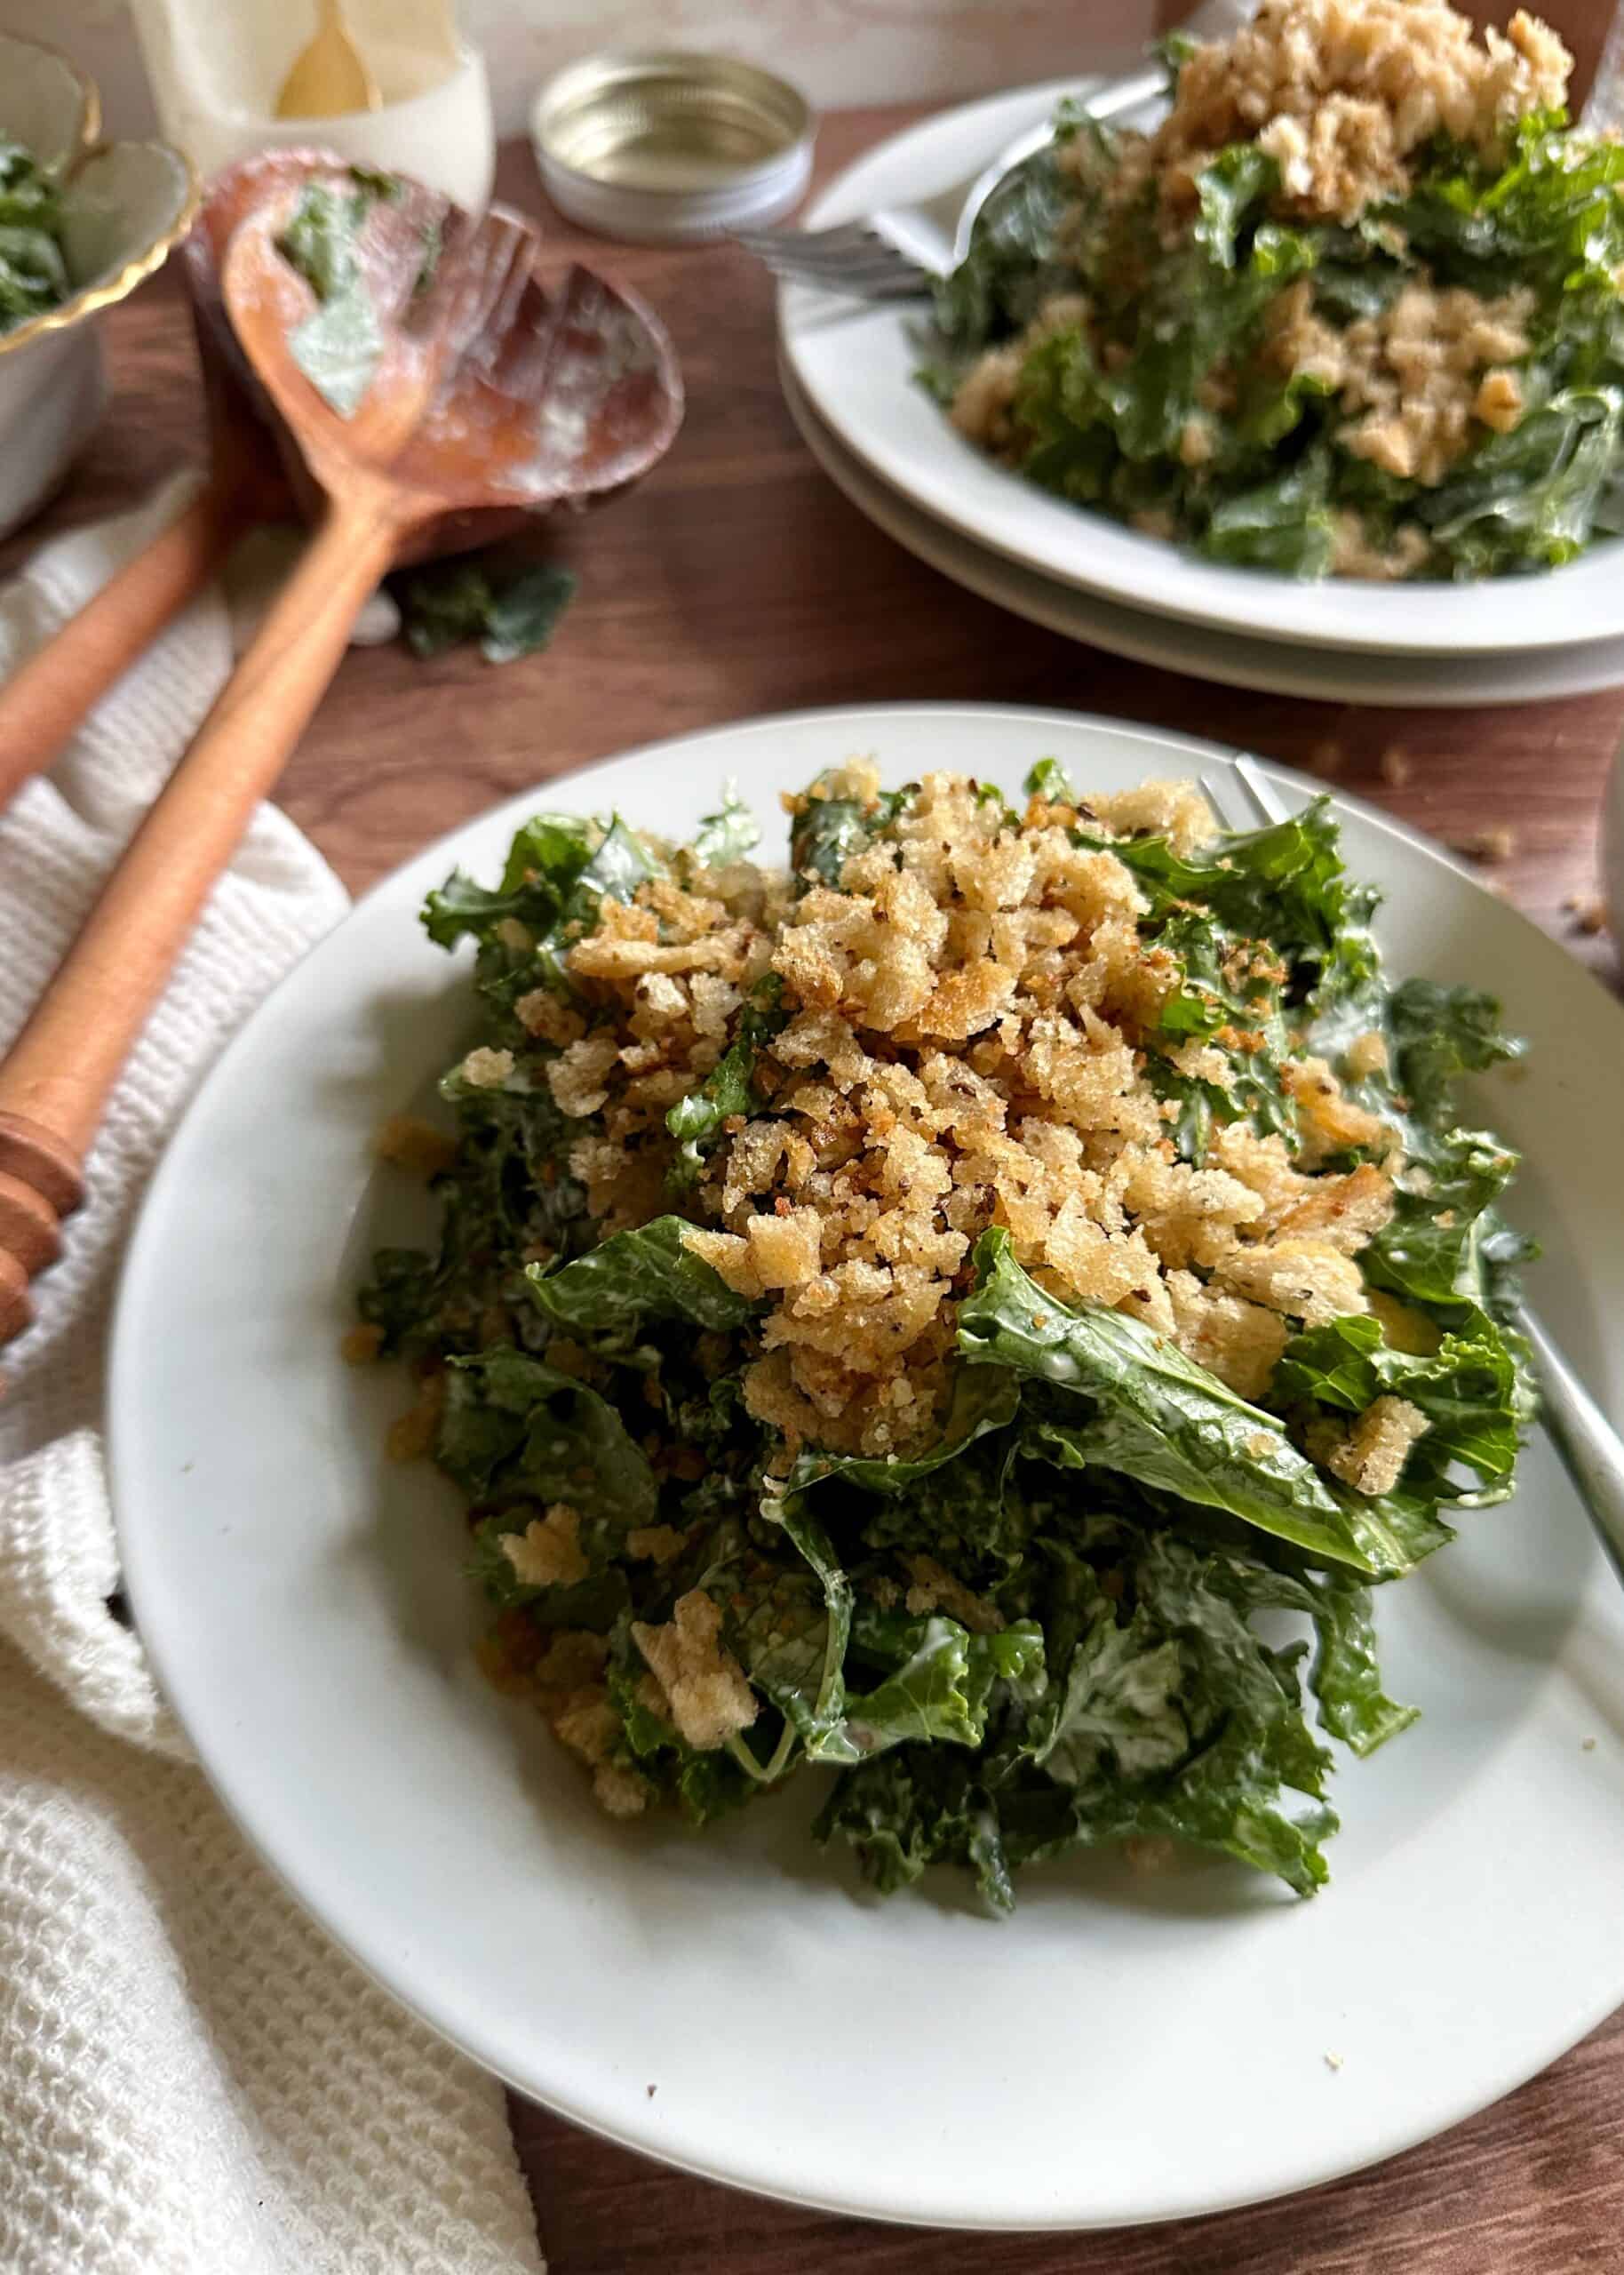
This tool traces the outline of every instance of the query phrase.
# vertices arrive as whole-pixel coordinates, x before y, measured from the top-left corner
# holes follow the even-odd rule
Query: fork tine
[[[771,271],[780,283],[793,284],[806,290],[872,304],[909,301],[923,304],[931,293],[931,281],[923,271],[898,271],[876,279],[852,281],[834,275],[777,269]]]
[[[778,277],[802,281],[824,290],[875,300],[927,295],[935,281],[922,266],[863,221],[819,231],[746,229],[731,232],[735,241],[760,259]]]
[[[918,266],[896,248],[875,238],[843,248],[805,250],[792,235],[765,245],[749,247],[755,256],[774,265],[785,264],[818,271],[834,271],[872,261],[908,262],[910,266]]]
[[[902,265],[917,270],[917,265],[893,249],[876,245],[837,254],[804,255],[792,246],[776,246],[753,255],[773,268],[791,269],[808,275],[845,275],[882,268],[894,269]]]
[[[905,267],[917,275],[920,266],[899,250],[877,240],[843,251],[816,251],[808,254],[792,239],[766,247],[750,249],[770,267],[799,269],[804,273],[830,275],[858,273],[867,269]]]
[[[864,294],[892,289],[923,295],[928,285],[919,271],[896,265],[811,269],[781,263],[768,264],[770,273],[783,281],[801,283],[811,288],[829,291]]]
[[[933,285],[927,273],[904,262],[848,267],[806,267],[776,259],[764,264],[780,282],[799,283],[811,290],[873,300],[894,299],[926,299]]]
[[[868,222],[858,220],[813,230],[777,228],[740,228],[730,233],[736,240],[753,251],[760,251],[788,243],[810,251],[821,249],[832,251],[884,241]]]
[[[1225,829],[1235,829],[1234,798],[1227,794],[1230,785],[1238,785],[1242,800],[1254,821],[1270,825],[1288,818],[1289,809],[1254,759],[1238,755],[1221,773],[1210,772],[1200,777],[1202,791],[1216,819]]]
[[[1222,828],[1229,830],[1234,827],[1231,812],[1218,777],[1211,772],[1202,774],[1199,778],[1201,790],[1213,815]]]
[[[1233,762],[1232,772],[1242,785],[1257,818],[1266,823],[1278,823],[1289,818],[1290,808],[1270,782],[1256,760],[1242,754]]]

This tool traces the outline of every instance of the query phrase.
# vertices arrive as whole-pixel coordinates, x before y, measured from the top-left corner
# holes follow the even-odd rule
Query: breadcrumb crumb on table
[[[1517,838],[1514,829],[1504,826],[1495,826],[1460,834],[1451,841],[1454,850],[1477,861],[1486,864],[1501,864],[1513,859],[1517,849]]]

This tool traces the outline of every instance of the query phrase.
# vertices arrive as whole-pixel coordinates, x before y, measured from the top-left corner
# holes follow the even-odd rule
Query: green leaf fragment
[[[1127,1314],[1096,1305],[1071,1307],[1042,1291],[1015,1263],[1007,1234],[995,1229],[983,1234],[975,1253],[977,1285],[959,1313],[959,1348],[970,1363],[1006,1367],[1050,1393],[1030,1432],[1033,1451],[1066,1467],[1111,1469],[1198,1506],[1222,1510],[1308,1551],[1366,1572],[1383,1569],[1312,1465],[1292,1444],[1278,1419],[1240,1398],[1166,1338]]]
[[[708,1330],[725,1331],[741,1327],[760,1306],[729,1289],[712,1267],[682,1243],[685,1220],[670,1215],[612,1235],[583,1255],[563,1265],[527,1266],[524,1275],[532,1300],[554,1328],[576,1337],[610,1333],[650,1319],[680,1319]]]
[[[476,1501],[516,1496],[544,1503],[564,1501],[588,1516],[601,1516],[627,1527],[652,1521],[658,1494],[648,1460],[611,1405],[591,1386],[513,1348],[500,1347],[451,1361],[435,1450],[438,1462]]]

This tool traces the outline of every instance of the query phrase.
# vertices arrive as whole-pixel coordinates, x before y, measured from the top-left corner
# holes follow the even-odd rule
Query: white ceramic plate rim
[[[552,2008],[527,2008],[517,1985],[537,1955],[520,1946],[470,1957],[468,1914],[423,1911],[423,1891],[460,1873],[471,1891],[488,1880],[473,1872],[437,1802],[402,1875],[378,1885],[370,1841],[397,1831],[419,1798],[369,1788],[365,1746],[425,1743],[418,1732],[302,1723],[305,1692],[286,1669],[304,1639],[275,1624],[283,1525],[306,1521],[295,1498],[256,1505],[290,1474],[319,1497],[327,1464],[341,1449],[258,1362],[276,1365],[280,1317],[325,1316],[353,1197],[304,1181],[331,1124],[359,1151],[379,1114],[402,1102],[402,1071],[345,1056],[333,1040],[370,1008],[363,980],[402,975],[414,959],[410,912],[426,885],[469,851],[482,865],[538,802],[589,810],[620,793],[633,816],[664,770],[676,785],[664,801],[698,812],[720,775],[776,746],[814,742],[827,758],[858,749],[896,752],[890,771],[914,772],[933,751],[954,763],[954,738],[973,735],[1026,762],[1051,749],[1124,779],[1222,760],[1225,753],[1185,738],[1072,714],[979,706],[882,706],[788,715],[662,743],[511,802],[453,834],[376,889],[268,1000],[202,1088],[154,1180],[130,1249],[114,1326],[108,1400],[110,1458],[123,1567],[139,1627],[168,1695],[213,1783],[248,1837],[321,1922],[387,1989],[483,2064],[582,2125],[712,2178],[837,2211],[963,2228],[1111,2226],[1222,2208],[1336,2177],[1457,2121],[1523,2080],[1589,2029],[1624,1995],[1613,1896],[1624,1856],[1624,1622],[1610,1577],[1541,1447],[1530,1455],[1536,1482],[1523,1490],[1548,1517],[1539,1537],[1502,1529],[1451,1551],[1442,1614],[1432,1608],[1429,1573],[1406,1585],[1445,1680],[1463,1603],[1470,1619],[1499,1600],[1473,1593],[1493,1581],[1494,1560],[1535,1557],[1518,1590],[1549,1583],[1568,1618],[1564,1655],[1530,1683],[1524,1719],[1503,1731],[1503,1746],[1478,1768],[1482,1777],[1513,1768],[1572,1848],[1560,1876],[1543,1867],[1540,1822],[1501,1858],[1492,1845],[1456,1909],[1484,1933],[1528,1932],[1522,1965],[1497,1986],[1498,2008],[1486,2038],[1479,1982],[1428,2070],[1402,2045],[1367,2041],[1377,2008],[1381,2030],[1431,2027],[1420,2011],[1411,2024],[1370,1993],[1335,2026],[1348,2055],[1341,2092],[1314,2102],[1327,2087],[1325,2021],[1317,2011],[1302,2025],[1312,2034],[1290,2040],[1304,2071],[1282,2084],[1255,2051],[1222,2073],[1264,2097],[1286,2093],[1291,2124],[1308,2111],[1306,2135],[1282,2147],[1246,2136],[1155,2166],[1154,2187],[1111,2172],[1008,2176],[1023,2151],[1016,2134],[1045,2120],[1045,2108],[1020,2102],[1027,2064],[978,2071],[967,2082],[983,2151],[989,2112],[1014,2097],[996,2154],[971,2168],[945,2127],[896,2099],[883,2125],[872,2111],[832,2107],[823,2070],[806,2068],[818,2031],[850,2062],[847,2014],[864,2012],[897,1967],[958,1954],[951,2041],[987,2062],[991,2041],[981,2021],[981,1961],[1009,1995],[1007,1962],[1033,1964],[1058,1920],[1068,1968],[1090,1976],[1089,2007],[1111,1997],[1111,1939],[1142,1932],[1165,1958],[1131,1978],[1174,2001],[1186,2032],[1202,2010],[1198,1997],[1243,1955],[1238,1980],[1248,1983],[1244,1957],[1267,1959],[1270,2001],[1246,2003],[1261,2037],[1312,2007],[1322,1928],[1343,1959],[1358,1944],[1366,1885],[1397,1869],[1382,1847],[1383,1784],[1341,1783],[1348,1825],[1338,1845],[1343,1904],[1252,1907],[1222,1892],[1222,1923],[1191,1938],[1181,1920],[1164,1943],[1153,1904],[1129,1919],[1109,1889],[1104,1904],[1055,1888],[1055,1902],[1031,1902],[1007,1929],[984,1928],[943,1909],[889,1906],[877,1913],[852,1904],[840,1887],[773,1880],[776,1908],[728,1906],[749,1892],[708,1865],[694,1918],[714,1916],[713,1943],[696,1958],[683,1940],[666,1944],[657,1969],[618,1935],[622,1907],[670,1864],[666,1850],[617,1848],[614,1871],[595,1880],[569,1880],[561,1915],[583,1938],[612,1931],[617,1990],[623,1971],[635,1978],[648,2045],[559,2043],[527,2039],[521,2020],[598,1996],[603,1976],[572,1949],[567,1976],[542,1966],[535,1997]],[[1520,976],[1519,991],[1559,1025],[1574,1003],[1618,1044],[1620,1009],[1548,940],[1488,897],[1460,889],[1462,872],[1369,810],[1340,801],[1350,834],[1360,841],[1364,866],[1421,885],[1418,903],[1448,906],[1474,932],[1479,959]],[[1599,1344],[1583,1303],[1571,1317],[1583,1264],[1612,1290],[1624,1280],[1624,1237],[1612,1221],[1590,1230],[1564,1225],[1561,1177],[1589,1161],[1577,1110],[1552,1127],[1556,1257],[1569,1278],[1539,1292],[1605,1395],[1624,1390],[1624,1369]],[[784,1986],[779,1976],[752,1974],[757,1951],[789,1954],[808,1918],[821,1968],[827,1929],[846,1938],[849,2007],[828,1997],[796,2007],[798,2037],[785,2056],[782,2031]],[[820,2144],[793,2127],[717,2130],[710,2106],[686,2117],[681,2095],[644,2100],[643,2076],[666,2060],[684,2071],[689,2094],[736,2090],[741,2118],[787,2095],[803,2122],[814,2113],[834,2132]],[[1403,1822],[1407,1855],[1469,1816],[1474,1787],[1428,1789],[1419,1825]],[[473,1678],[443,1696],[446,1736],[455,1712],[478,1716],[475,1747],[466,1755],[471,1776],[499,1729],[501,1707]],[[1107,2111],[1149,2089],[1175,2130],[1185,2087],[1158,2059],[1145,2078],[1110,2076]],[[724,2003],[718,2018],[710,2005],[713,1970],[741,1965],[756,1987],[750,2005]],[[1434,1950],[1405,1996],[1426,2008],[1453,1968],[1452,1945]],[[1404,1889],[1405,1935],[1426,1940],[1415,1891],[1431,1897],[1426,1855],[1415,1857]],[[340,1372],[329,1346],[297,1355],[325,1398]],[[358,1683],[370,1713],[372,1663],[339,1672],[319,1658],[304,1676]],[[673,2017],[720,2019],[713,2041],[672,2040]],[[565,1834],[558,1785],[525,1840]],[[501,1891],[540,1911],[554,1891],[534,1879]],[[1041,2012],[1079,1987],[1046,1972],[1038,1985]],[[262,1088],[267,1074],[309,1073],[307,1095]],[[1566,1659],[1582,1643],[1589,1690],[1575,1699]],[[1180,1953],[1196,1962],[1188,2015],[1178,2005]],[[512,1847],[518,1832],[478,1819],[481,1839]],[[1537,1937],[1540,1901],[1560,1916],[1561,1936]],[[344,1630],[344,1652],[373,1652],[376,1640]],[[210,1154],[248,1133],[254,1156]],[[744,2053],[759,2024],[780,2051]],[[1447,1761],[1449,1712],[1429,1708]],[[1580,1756],[1580,1733],[1604,1728],[1601,1750]],[[301,1275],[305,1251],[320,1257],[314,1296]],[[352,1441],[363,1424],[335,1391]],[[198,1405],[198,1371],[212,1369],[212,1394]],[[300,1213],[265,1212],[278,1189]],[[1529,1785],[1524,1752],[1539,1751],[1537,1783]],[[760,806],[784,767],[768,762]],[[181,1409],[187,1441],[204,1449],[181,1463]],[[257,1417],[261,1437],[241,1432],[242,1414]],[[216,1437],[230,1441],[227,1461],[216,1467]],[[1130,2070],[1126,2033],[1111,2048]],[[1429,1758],[1421,1744],[1408,1758],[1416,1771]],[[322,1555],[352,1553],[347,1536]]]
[[[1445,707],[1546,701],[1624,684],[1624,641],[1588,643],[1580,647],[1472,658],[1386,656],[1259,640],[1137,611],[1054,580],[975,543],[888,488],[822,423],[791,371],[781,364],[780,379],[792,419],[820,467],[860,513],[927,565],[987,601],[1063,636],[1138,661],[1213,682],[1313,699],[1387,707]]]
[[[975,541],[1062,582],[1158,613],[1270,640],[1391,653],[1482,653],[1555,647],[1624,635],[1624,540],[1605,541],[1560,571],[1459,585],[1375,585],[1335,578],[1316,583],[1224,567],[1055,498],[1003,469],[958,435],[912,375],[918,359],[908,335],[922,316],[919,302],[863,309],[800,286],[779,292],[780,335],[792,368],[816,411],[863,463],[926,511]],[[886,139],[836,177],[808,208],[802,226],[812,229],[927,196],[990,161],[1012,138],[1047,115],[1074,82],[1059,81],[968,103]]]

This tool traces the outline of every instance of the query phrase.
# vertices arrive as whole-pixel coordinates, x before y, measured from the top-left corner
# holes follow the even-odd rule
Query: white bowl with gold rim
[[[100,142],[100,98],[93,84],[59,52],[26,39],[0,34],[0,133],[22,144],[61,184],[63,197],[62,252],[73,290],[61,303],[0,331],[0,535],[14,528],[52,494],[98,425],[107,397],[99,317],[161,264],[189,224],[196,204],[196,183],[187,160],[167,145],[157,141]]]

